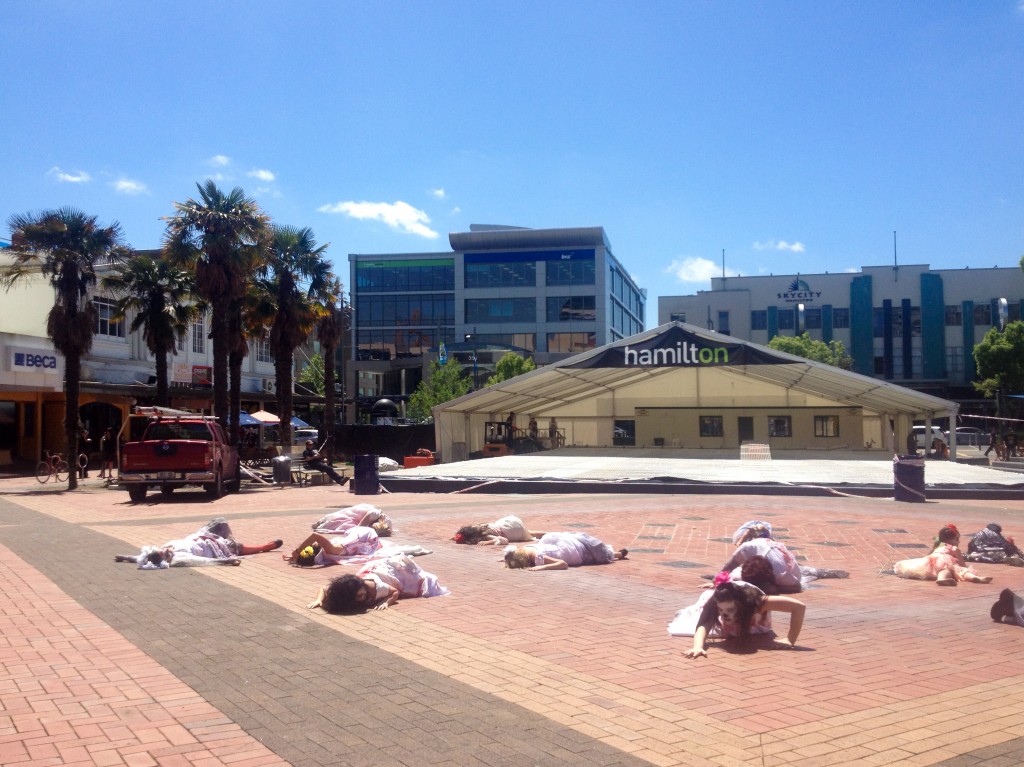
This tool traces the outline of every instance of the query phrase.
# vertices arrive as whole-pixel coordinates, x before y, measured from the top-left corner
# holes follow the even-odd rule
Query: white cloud
[[[216,167],[224,167],[228,166],[231,162],[230,158],[224,155],[219,154],[210,158],[209,163],[210,164]]]
[[[430,189],[428,193],[437,199],[441,200],[446,199],[446,191],[442,188]]]
[[[318,212],[343,214],[355,219],[380,221],[396,231],[417,235],[429,239],[438,238],[438,233],[429,228],[430,218],[426,213],[402,201],[392,203],[359,201],[347,201],[318,207]]]
[[[805,252],[805,245],[798,241],[790,243],[783,240],[777,241],[771,240],[766,242],[753,242],[753,249],[760,251],[768,250],[787,251],[797,253]]]
[[[213,181],[218,182],[222,182],[228,179],[224,174],[218,172],[218,173],[207,174],[206,178]]]
[[[144,183],[123,177],[121,177],[111,184],[116,191],[125,194],[129,195],[148,194],[147,186]]]
[[[666,273],[672,274],[679,282],[688,283],[705,283],[710,281],[712,277],[722,277],[721,265],[711,260],[699,257],[688,257],[680,260],[675,260],[665,269]],[[738,272],[726,268],[726,276],[737,276]]]
[[[83,183],[88,183],[91,179],[88,173],[81,171],[74,173],[68,173],[61,171],[59,167],[55,166],[48,171],[48,175],[54,176],[60,183],[72,183],[76,184]]]
[[[247,173],[248,176],[265,182],[271,182],[275,180],[275,176],[273,172],[263,169],[253,169]]]
[[[461,213],[462,211],[460,207],[459,206],[455,206],[451,211],[451,215],[456,215]]]

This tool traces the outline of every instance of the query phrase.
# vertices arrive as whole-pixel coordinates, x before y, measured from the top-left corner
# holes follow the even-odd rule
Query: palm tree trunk
[[[156,394],[156,404],[160,406],[169,406],[168,360],[168,356],[166,351],[160,351],[155,354],[155,368],[157,389]]]
[[[292,387],[294,350],[287,345],[275,351],[275,373],[277,384],[277,398],[279,410],[281,442],[285,446],[291,445],[292,440],[291,436],[292,430],[291,423],[293,403]]]
[[[77,353],[65,353],[65,434],[66,454],[69,467],[69,479],[68,490],[75,490],[78,485],[78,467],[77,458],[78,454],[80,382],[81,370],[81,356]]]
[[[330,443],[333,448],[332,438],[335,428],[335,376],[334,345],[322,345],[322,350],[324,365],[324,387],[325,409],[323,424],[324,428],[321,434],[321,441]]]
[[[243,363],[245,355],[242,347],[236,343],[229,356],[230,376],[230,388],[229,397],[230,419],[229,439],[232,445],[240,445],[241,380]]]
[[[214,414],[220,422],[223,428],[227,429],[228,425],[229,404],[228,395],[228,373],[231,344],[228,334],[227,309],[224,302],[219,301],[214,303],[212,311],[211,332],[213,343],[213,404]]]

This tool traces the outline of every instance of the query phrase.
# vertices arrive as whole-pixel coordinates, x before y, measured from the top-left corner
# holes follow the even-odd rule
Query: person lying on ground
[[[791,615],[787,639],[777,639],[776,642],[790,649],[795,648],[803,623],[806,607],[802,602],[786,596],[769,596],[755,586],[738,581],[728,581],[718,585],[704,605],[693,636],[693,646],[683,654],[688,658],[707,657],[706,641],[711,631],[716,631],[725,638],[738,640],[742,647],[748,643],[752,625],[757,625],[771,612],[786,612]]]
[[[613,550],[611,546],[586,533],[570,532],[550,532],[545,534],[535,543],[518,547],[510,545],[504,550],[504,562],[509,569],[526,569],[534,571],[549,570],[560,570],[586,565],[607,564],[627,557],[628,549]]]
[[[391,520],[382,510],[368,503],[361,503],[332,512],[319,519],[312,525],[312,529],[316,532],[324,534],[335,533],[344,533],[354,527],[372,527],[380,537],[387,537],[393,534],[393,524]]]
[[[343,535],[329,538],[319,533],[312,533],[289,554],[283,554],[282,558],[291,565],[302,567],[321,567],[339,564],[353,564],[365,562],[370,559],[384,558],[399,554],[405,554],[409,556],[421,556],[432,552],[418,545],[401,545],[390,542],[381,541],[376,531],[370,527],[357,526],[350,529]]]
[[[705,589],[694,603],[678,610],[668,627],[668,633],[672,636],[694,636],[705,606],[713,598],[713,589],[726,582],[735,582],[755,586],[768,596],[778,595],[771,563],[764,556],[755,555],[742,565],[740,569],[730,572],[721,572],[715,577],[714,582],[700,587]],[[770,633],[772,629],[770,613],[756,614],[750,623],[749,634]],[[712,627],[709,631],[709,636],[717,637],[724,636],[718,627]]]
[[[727,572],[734,572],[752,557],[757,555],[766,557],[771,564],[775,577],[775,583],[780,593],[797,593],[801,591],[804,584],[819,578],[848,578],[848,571],[829,568],[820,568],[800,565],[785,545],[773,537],[770,523],[758,520],[753,520],[746,523],[736,530],[733,535],[733,542],[736,546],[734,553],[720,570]]]
[[[1001,591],[998,599],[993,605],[990,611],[991,618],[998,623],[1009,623],[1024,628],[1024,599],[1006,587]]]
[[[974,535],[973,539],[968,544],[966,560],[974,562],[1001,563],[1017,566],[1024,566],[1024,555],[1011,538],[1002,536],[1002,527],[996,523],[991,523]]]
[[[461,527],[452,538],[457,544],[476,545],[505,545],[511,542],[531,542],[543,536],[543,532],[527,530],[522,520],[515,516],[510,515],[489,523]]]
[[[978,583],[989,583],[993,580],[992,576],[979,576],[965,561],[962,553],[959,549],[960,534],[955,525],[947,524],[938,533],[932,552],[924,557],[897,561],[894,566],[894,573],[900,578],[923,580],[935,580],[939,586],[955,586],[962,581]]]
[[[163,569],[170,567],[219,565],[238,565],[242,561],[237,557],[258,553],[265,553],[281,547],[284,543],[280,539],[258,545],[245,545],[235,540],[229,525],[223,518],[217,517],[194,533],[183,538],[167,542],[161,546],[144,546],[138,555],[115,555],[114,562],[129,562],[137,564],[140,569]]]
[[[369,609],[383,610],[406,598],[444,596],[449,594],[448,589],[440,585],[436,576],[423,570],[407,555],[400,554],[386,559],[371,560],[355,574],[347,574],[331,580],[327,586],[319,589],[316,599],[306,606],[310,609],[321,608],[331,614],[355,614],[364,612]]]

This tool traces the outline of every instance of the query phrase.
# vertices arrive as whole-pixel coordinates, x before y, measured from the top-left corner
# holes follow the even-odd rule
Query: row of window
[[[833,438],[839,437],[839,416],[831,415],[815,415],[814,420],[814,437]],[[701,437],[724,437],[724,417],[720,415],[699,416],[699,428]],[[792,437],[792,416],[776,416],[767,416],[768,437]]]
[[[804,307],[802,330],[810,330],[821,329],[823,325],[822,312],[822,307]],[[779,330],[795,330],[799,310],[792,308],[778,308],[777,313],[777,322]],[[845,329],[850,327],[850,316],[848,308],[832,308],[832,329]],[[751,315],[751,330],[768,330],[768,312],[764,310],[752,310]],[[728,327],[728,312],[719,312],[719,328],[721,332],[728,333],[728,329],[722,329],[723,322]]]
[[[356,294],[364,292],[396,292],[411,291],[416,292],[454,290],[455,284],[454,259],[447,259],[445,263],[411,265],[393,262],[376,263],[356,262],[355,273]]]
[[[357,359],[367,361],[382,361],[436,354],[438,340],[431,330],[401,330],[395,331],[373,330],[360,330],[357,334]],[[553,353],[578,353],[596,348],[596,333],[591,332],[546,333],[547,351]],[[477,341],[482,345],[488,344],[518,347],[530,352],[536,351],[536,334],[530,333],[515,334],[478,334]],[[445,328],[445,341],[450,342],[454,334],[454,328]]]
[[[371,295],[358,297],[355,306],[356,316],[360,325],[375,326],[453,325],[455,321],[454,295],[407,295],[387,296]]]
[[[780,307],[777,311],[777,321],[779,330],[795,330],[798,319],[797,309]],[[993,324],[991,303],[976,304],[973,309],[973,325],[978,326],[989,326]],[[822,309],[818,307],[804,307],[803,330],[822,329]],[[954,327],[963,325],[962,305],[947,305],[944,310],[945,327]],[[846,329],[850,327],[849,308],[832,308],[832,329]],[[901,306],[894,306],[891,313],[892,337],[903,337],[905,331]],[[751,310],[751,330],[768,330],[768,310]],[[917,337],[921,336],[921,307],[910,307],[910,336]],[[873,337],[884,337],[884,309],[876,306],[873,310]],[[1021,302],[1008,303],[1008,321],[1018,321],[1021,317]],[[728,312],[719,312],[719,331],[728,333]],[[686,322],[684,313],[674,313],[672,319]]]

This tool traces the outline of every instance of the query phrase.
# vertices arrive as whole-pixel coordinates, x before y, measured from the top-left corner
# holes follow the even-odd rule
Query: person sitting
[[[989,583],[993,580],[992,576],[979,576],[965,561],[963,555],[959,549],[960,533],[954,524],[948,524],[939,531],[932,553],[924,557],[897,561],[894,566],[894,573],[901,578],[924,580],[935,580],[939,586],[955,586],[962,581],[978,583]]]
[[[372,560],[361,568],[357,574],[348,574],[331,580],[326,587],[321,587],[315,600],[307,605],[308,609],[321,608],[331,614],[356,614],[364,612],[368,609],[383,610],[395,604],[402,598],[445,596],[449,594],[448,589],[440,585],[436,576],[423,570],[408,556],[399,554],[385,559]]]
[[[949,460],[949,446],[942,439],[934,438],[931,446],[931,450],[928,455],[929,458],[943,460]]]
[[[968,546],[967,560],[974,562],[1003,563],[1015,566],[1024,566],[1024,555],[1011,538],[1003,537],[1001,525],[995,523],[991,523],[974,535]]]
[[[343,486],[348,482],[349,478],[341,475],[331,466],[327,457],[323,455],[315,448],[315,443],[311,440],[307,440],[302,455],[306,468],[320,471],[326,474],[335,482],[341,486]]]
[[[218,565],[240,565],[239,556],[268,552],[281,547],[284,543],[280,539],[259,545],[245,545],[235,540],[229,525],[223,518],[218,517],[210,521],[196,532],[184,538],[171,541],[159,546],[144,546],[138,555],[115,555],[114,562],[133,562],[141,569],[164,569],[171,567]]]
[[[572,532],[550,532],[545,534],[534,544],[518,547],[510,545],[504,551],[504,561],[507,568],[514,569],[525,569],[533,571],[550,570],[563,570],[573,567],[611,563],[618,560],[627,559],[628,549],[613,550],[611,546],[586,533]]]
[[[490,523],[464,526],[460,528],[452,538],[457,544],[476,545],[505,545],[511,542],[531,542],[543,536],[543,532],[527,530],[522,520],[515,516],[510,515]]]

